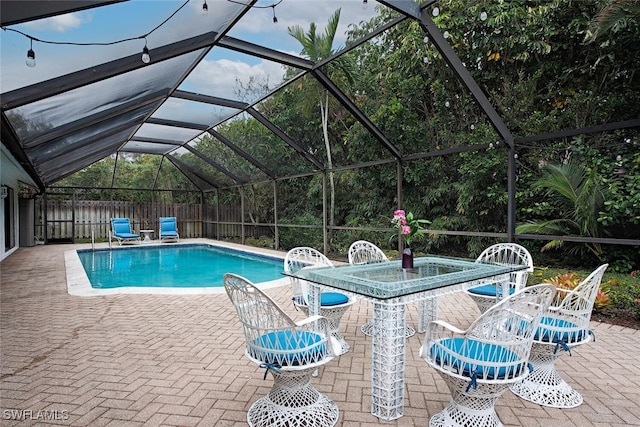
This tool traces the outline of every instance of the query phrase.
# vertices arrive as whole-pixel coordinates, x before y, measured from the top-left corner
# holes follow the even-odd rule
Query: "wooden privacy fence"
[[[43,240],[46,225],[46,239],[90,239],[93,231],[95,239],[106,239],[109,235],[111,218],[120,217],[126,217],[130,219],[133,230],[150,229],[157,231],[160,217],[176,217],[180,236],[184,238],[190,238],[203,237],[202,228],[202,204],[184,204],[176,203],[170,204],[153,202],[139,203],[120,201],[81,201],[48,199],[46,203],[46,211],[43,212],[43,203],[37,203],[35,207],[36,229],[36,236]]]
[[[92,235],[97,240],[107,239],[109,235],[111,218],[126,217],[130,219],[133,230],[151,229],[155,231],[151,237],[157,239],[159,217],[176,217],[180,236],[184,238],[198,238],[205,237],[224,240],[229,239],[274,237],[274,224],[254,224],[248,221],[243,224],[241,207],[234,205],[220,205],[216,206],[196,204],[146,202],[73,200],[72,198],[48,197],[45,203],[43,198],[35,200],[35,213],[34,236],[41,241],[70,241],[91,239]]]

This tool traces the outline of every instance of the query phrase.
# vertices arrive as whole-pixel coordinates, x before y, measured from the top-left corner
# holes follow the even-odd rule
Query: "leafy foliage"
[[[578,286],[584,278],[579,277],[575,272],[570,272],[572,273],[561,274],[552,278],[544,282],[552,284],[557,288],[561,289],[572,290]],[[602,311],[606,307],[610,305],[611,301],[607,293],[601,288],[599,288],[594,303],[594,311]]]
[[[613,0],[601,10],[592,21],[588,33],[587,31],[586,39],[591,42],[595,41],[608,32],[617,33],[625,33],[626,28],[637,32],[640,22],[640,3],[635,0]]]
[[[283,250],[288,250],[300,246],[305,246],[317,248],[323,247],[323,239],[322,230],[317,227],[322,225],[321,219],[308,213],[302,213],[294,217],[282,219],[284,224],[296,224],[310,226],[317,226],[313,228],[292,229],[286,228],[280,231],[280,245]]]
[[[396,210],[391,221],[395,228],[399,229],[399,233],[403,238],[407,246],[415,239],[418,239],[422,237],[423,224],[425,225],[431,222],[428,220],[416,218],[412,212],[405,213],[405,210]]]
[[[604,189],[600,184],[594,170],[587,171],[584,167],[571,163],[563,165],[547,165],[545,174],[537,182],[535,186],[544,190],[544,194],[550,202],[546,206],[547,213],[544,220],[531,220],[518,226],[515,232],[524,234],[531,233],[555,235],[574,235],[586,237],[600,237],[602,233],[600,225],[597,220],[598,213],[602,207],[605,196]],[[603,251],[601,245],[594,243],[588,243],[583,245],[572,245],[571,251],[579,253],[586,249],[592,252],[596,257],[600,258]],[[552,240],[544,246],[542,250],[564,247],[566,242],[560,240]]]

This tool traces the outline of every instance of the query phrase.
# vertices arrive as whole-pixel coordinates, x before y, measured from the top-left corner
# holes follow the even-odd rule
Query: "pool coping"
[[[64,252],[66,272],[67,289],[68,295],[85,297],[124,294],[192,295],[213,294],[225,293],[224,286],[212,287],[175,288],[161,287],[134,287],[130,286],[104,289],[97,289],[92,287],[88,277],[77,252],[79,250],[92,249],[90,245],[88,248],[78,248]],[[277,258],[284,260],[286,253],[207,239],[190,239],[179,243],[162,243],[155,241],[143,245],[146,246],[160,245],[166,246],[202,244],[227,249],[231,249],[256,255]],[[261,289],[266,289],[290,284],[289,279],[283,276],[283,278],[270,281],[257,283]],[[93,246],[98,250],[109,249],[108,243],[103,243]],[[135,248],[141,246],[137,244]]]

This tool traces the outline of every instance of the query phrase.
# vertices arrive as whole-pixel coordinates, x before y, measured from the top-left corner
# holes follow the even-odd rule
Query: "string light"
[[[4,27],[1,28],[6,31],[13,31],[31,40],[31,47],[27,53],[26,65],[30,67],[35,67],[35,53],[32,48],[34,41],[47,44],[78,46],[104,46],[113,45],[136,40],[145,39],[145,46],[143,49],[142,58],[143,62],[148,63],[150,62],[149,50],[146,44],[147,37],[164,25],[189,3],[189,0],[187,0],[179,7],[167,18],[153,29],[147,33],[137,37],[132,37],[109,42],[78,42],[56,41],[46,40],[35,37],[16,29]]]
[[[480,17],[481,21],[486,21],[488,17],[488,16],[487,12],[486,7],[483,6],[481,9]]]
[[[142,52],[142,61],[146,64],[150,63],[151,59],[149,54],[149,50],[147,46],[147,37],[160,28],[176,15],[182,9],[189,3],[189,0],[185,0],[171,15],[150,31],[145,34],[135,37],[126,38],[110,42],[78,42],[58,41],[46,40],[35,37],[16,29],[4,27],[1,28],[6,31],[12,31],[22,35],[30,40],[31,46],[27,53],[26,65],[30,67],[35,67],[35,53],[33,49],[33,41],[48,44],[78,46],[104,46],[113,45],[136,40],[145,39],[145,45]],[[275,8],[284,0],[279,0],[271,5],[263,6],[251,5],[235,0],[226,0],[230,2],[253,8],[272,8],[273,12],[273,22],[277,24],[278,20],[275,13]],[[202,11],[203,15],[208,14],[208,6],[206,0],[203,0]],[[367,0],[363,0],[366,5]]]
[[[365,10],[366,10],[368,6],[368,2],[367,0],[363,0],[362,5],[362,9]]]
[[[244,6],[248,6],[251,8],[264,9],[268,8],[272,8],[273,12],[273,22],[278,24],[278,20],[275,13],[275,8],[284,0],[279,0],[269,5],[261,6],[248,4],[241,1],[235,0],[226,0],[229,2],[239,4]],[[362,0],[365,2],[366,4],[366,0]]]
[[[437,1],[434,5],[434,8],[432,10],[432,15],[435,17],[439,16],[440,13],[439,4]]]
[[[27,53],[27,58],[25,62],[28,67],[35,67],[36,65],[35,57],[35,53],[32,48],[33,46],[33,39],[30,39],[31,44],[29,49]]]
[[[147,46],[146,37],[145,39],[145,45],[143,49],[141,58],[142,62],[146,64],[150,63],[151,59],[149,54],[149,50]]]

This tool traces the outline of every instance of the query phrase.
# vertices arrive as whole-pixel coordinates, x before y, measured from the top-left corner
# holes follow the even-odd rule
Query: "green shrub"
[[[620,274],[613,274],[609,277],[605,277],[601,286],[605,290],[611,299],[613,307],[620,311],[626,311],[631,313],[636,320],[640,320],[640,272],[634,272],[626,275]]]
[[[255,247],[268,248],[275,248],[275,243],[273,238],[266,236],[260,236],[259,238],[255,238],[249,237],[245,239],[245,244],[251,246]]]
[[[322,251],[323,245],[323,233],[322,228],[298,228],[280,227],[279,234],[280,248],[285,251],[295,247],[304,246],[312,247]],[[282,219],[280,222],[284,224],[296,224],[322,226],[322,220],[309,213],[305,213],[290,219]]]

